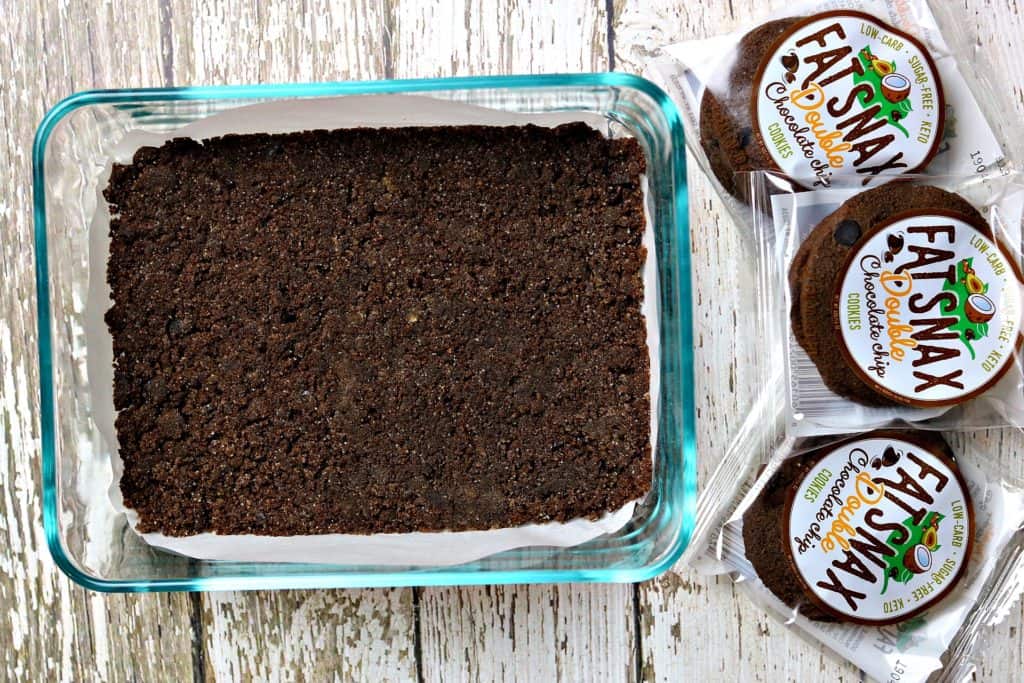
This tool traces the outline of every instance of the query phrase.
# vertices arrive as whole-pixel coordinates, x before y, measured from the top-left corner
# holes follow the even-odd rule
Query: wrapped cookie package
[[[866,190],[840,185],[809,192],[794,192],[786,179],[764,173],[747,175],[764,311],[769,328],[766,357],[775,356],[786,381],[788,430],[798,437],[873,429],[898,420],[922,429],[973,429],[1024,425],[1024,366],[1021,355],[1024,290],[1021,273],[1021,246],[1024,221],[1024,178],[1016,172],[988,179],[910,176]]]
[[[991,177],[1011,169],[1012,145],[998,126],[1013,120],[1011,104],[1002,100],[989,82],[978,56],[968,52],[978,39],[968,35],[949,4],[912,0],[894,3],[881,0],[831,0],[794,6],[730,35],[663,46],[647,66],[646,75],[666,89],[684,111],[691,150],[714,182],[737,219],[749,219],[747,187],[739,173],[771,170],[791,181],[793,189],[818,189],[856,182],[866,190],[902,174]]]
[[[738,285],[752,292],[737,315],[749,328],[751,363],[744,385],[758,387],[743,423],[702,492],[689,559],[701,572],[730,575],[768,613],[882,681],[961,680],[970,674],[987,627],[999,622],[1022,591],[1024,489],[998,475],[989,438],[1024,438],[1024,365],[1021,358],[1024,282],[1021,273],[1024,179],[1016,169],[1020,144],[1009,136],[1017,115],[993,82],[978,40],[952,3],[923,0],[821,0],[786,7],[729,35],[662,46],[645,71],[682,107],[691,151],[747,237],[742,251],[752,260]]]
[[[753,318],[760,361],[752,368],[761,389],[701,496],[690,560],[700,572],[731,575],[759,606],[817,645],[824,646],[880,681],[964,680],[972,672],[988,628],[1000,622],[1023,588],[1024,492],[1020,482],[1000,476],[994,439],[1024,440],[1024,373],[1021,361],[1022,298],[1021,247],[1024,228],[1024,178],[1014,172],[990,177],[910,175],[865,189],[859,182],[836,182],[831,188],[797,192],[788,178],[763,172],[736,177],[749,200],[754,300],[745,313]]]
[[[801,438],[779,436],[766,459],[745,459],[763,466],[738,489],[728,456],[710,482],[701,507],[717,507],[722,517],[697,544],[706,550],[694,563],[705,574],[730,574],[748,596],[785,625],[849,661],[878,681],[964,680],[972,672],[987,629],[1000,622],[1019,595],[1024,574],[1019,530],[1024,521],[1024,489],[996,475],[987,447],[992,435],[947,434],[903,429],[884,429],[856,434]]]

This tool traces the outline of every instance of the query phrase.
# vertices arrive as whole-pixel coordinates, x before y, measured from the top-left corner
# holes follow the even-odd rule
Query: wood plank
[[[7,680],[155,680],[167,675],[179,681],[191,676],[191,632],[187,597],[180,595],[107,596],[85,592],[64,576],[50,559],[41,526],[39,412],[31,203],[31,145],[37,122],[58,99],[80,89],[159,83],[160,62],[157,8],[136,7],[120,1],[97,6],[85,2],[51,3],[41,1],[4,4],[2,14],[8,37],[0,49],[0,183],[9,190],[0,201],[0,385],[0,495],[3,511],[0,521],[0,600],[10,617],[0,621],[0,648],[5,653],[1,677]],[[134,39],[120,44],[108,39],[127,25],[135,26]]]
[[[215,593],[198,597],[201,614],[202,670],[200,674],[211,680],[273,680],[287,673],[302,680],[410,680],[416,678],[414,596],[410,589],[389,590],[260,592]],[[167,76],[175,84],[212,84],[385,78],[389,69],[388,24],[391,11],[381,3],[366,1],[343,5],[322,0],[309,0],[300,12],[290,3],[269,4],[253,0],[234,0],[230,2],[172,0],[164,25],[174,69]]]
[[[164,0],[169,4],[167,27],[173,60],[173,80],[179,84],[233,84],[386,78],[390,61],[389,34],[391,13],[387,3],[371,0],[355,0],[349,3],[336,3],[329,0],[305,0],[301,3],[265,3],[258,0]]]
[[[400,77],[427,77],[460,75],[600,71],[608,69],[607,19],[604,0],[512,0],[454,0],[450,2],[431,2],[395,0],[394,13],[395,30],[391,38],[394,51],[395,74]]]
[[[635,655],[636,642],[632,601],[633,587],[629,585],[570,585],[557,586],[517,586],[431,589],[423,592],[420,603],[423,681],[466,681],[495,682],[575,680],[584,681],[614,681],[635,680]]]
[[[203,630],[207,679],[225,681],[276,681],[286,675],[297,680],[409,681],[417,679],[414,640],[413,593],[407,589],[389,590],[320,590],[205,594],[203,602]]]
[[[837,662],[768,617],[735,589],[726,577],[702,577],[688,567],[677,566],[672,572],[642,586],[639,595],[644,680],[768,680],[861,680],[862,674],[849,664]],[[733,342],[744,329],[735,316],[743,304],[739,289],[726,285],[734,282],[729,265],[742,256],[742,244],[707,180],[691,169],[690,180],[695,266],[714,280],[715,306],[702,302],[697,323],[700,465],[701,482],[709,475],[746,409],[746,397],[752,395],[749,348]],[[752,18],[786,7],[786,0],[733,0],[728,3],[692,3],[681,0],[616,0],[614,26],[617,68],[640,73],[644,60],[661,44],[737,30]],[[1023,50],[1021,14],[1015,0],[969,0],[944,9],[958,12],[968,36],[1000,36],[978,42],[983,74],[1005,74],[1001,82],[1011,94],[1018,116],[999,122],[1011,140],[1024,108],[1024,74],[1019,57]],[[1019,635],[1022,611],[1018,605],[987,647],[979,680],[1001,680],[1021,666],[1022,654]],[[996,451],[1007,472],[1024,474],[1016,446],[997,441]],[[693,646],[698,633],[700,646]]]

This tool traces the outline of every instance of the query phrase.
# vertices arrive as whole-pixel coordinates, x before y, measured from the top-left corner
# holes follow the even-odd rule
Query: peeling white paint
[[[30,1],[5,4],[5,26],[11,38],[0,46],[0,188],[14,188],[0,198],[0,599],[9,617],[0,624],[5,680],[186,680],[192,676],[191,605],[188,596],[89,596],[58,572],[44,547],[39,490],[39,450],[29,150],[35,126],[47,107],[78,88],[162,85],[166,67],[177,84],[200,84],[594,70],[607,68],[606,0],[464,0],[425,2],[414,0],[313,0],[267,7],[258,0],[166,0],[150,3],[110,0],[101,3]],[[643,586],[640,603],[641,633],[634,633],[631,586],[434,589],[423,592],[419,617],[424,680],[555,680],[631,680],[636,673],[632,650],[641,640],[645,680],[859,680],[858,672],[838,664],[766,617],[722,580],[705,580],[683,569]],[[411,590],[217,594],[202,598],[203,648],[208,674],[218,681],[283,679],[400,681],[415,679],[415,617]],[[787,1],[615,0],[617,66],[635,72],[645,51],[670,40],[732,30]],[[742,389],[749,384],[743,350],[721,340],[736,333],[735,301],[726,296],[700,309],[698,369],[704,473],[742,410]],[[1020,114],[1024,115],[1024,20],[1016,0],[964,0],[957,4],[969,31],[983,38],[979,45]],[[732,273],[742,248],[705,181],[692,171],[692,198],[696,263],[704,265],[720,293],[734,292]],[[993,633],[981,679],[1005,681],[1024,668],[1019,613]],[[991,445],[1011,472],[1024,473],[1016,440],[991,437]],[[169,8],[170,55],[161,53],[160,4]]]

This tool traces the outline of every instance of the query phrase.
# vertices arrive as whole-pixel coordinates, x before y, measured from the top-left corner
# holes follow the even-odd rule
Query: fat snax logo
[[[871,592],[884,597],[894,584],[908,585],[920,575],[934,583],[941,583],[954,575],[958,562],[947,555],[940,554],[939,530],[947,516],[935,508],[938,498],[950,483],[951,477],[911,449],[888,445],[880,456],[872,457],[862,447],[852,449],[836,475],[827,467],[819,470],[804,489],[803,499],[820,503],[815,518],[804,534],[793,539],[793,546],[799,556],[820,557],[827,563],[814,584],[817,593],[825,599],[836,598],[854,615]],[[958,500],[947,511],[956,521],[950,544],[961,549],[966,542],[966,506]]]
[[[930,62],[911,39],[866,17],[844,15],[832,21],[812,21],[786,38],[767,67],[758,106],[758,117],[768,149],[782,170],[800,179],[811,175],[815,186],[830,186],[834,175],[856,175],[864,178],[865,185],[877,175],[910,172],[923,164],[938,144],[940,96]],[[874,49],[905,57],[905,61],[877,56]],[[860,50],[851,45],[858,37],[851,34],[855,29],[862,40]]]
[[[926,365],[929,358],[946,359],[960,354],[926,345],[928,341],[957,339],[974,360],[977,354],[971,342],[989,336],[989,321],[996,315],[996,305],[986,294],[989,288],[973,267],[973,257],[961,259],[954,266],[948,265],[943,269],[940,264],[955,260],[955,252],[926,246],[911,246],[912,257],[896,268],[877,271],[879,264],[890,264],[900,256],[906,241],[903,232],[887,236],[887,250],[881,255],[868,254],[861,258],[861,267],[866,276],[877,279],[885,295],[882,305],[885,315],[883,324],[888,338],[888,355],[894,362],[904,362],[907,349],[918,349],[920,365]],[[905,306],[915,313],[921,313],[922,304],[910,306],[909,301],[914,292],[914,270],[928,265],[930,272],[919,272],[919,279],[941,279],[943,293],[934,298],[936,312],[941,317],[904,321],[903,310]],[[939,232],[954,232],[955,226],[919,226],[908,228],[908,232],[936,237]],[[942,334],[915,332],[915,327],[926,327],[933,332],[938,329],[949,330]],[[876,307],[873,311],[876,316],[880,312]]]
[[[973,389],[965,375],[973,364],[980,364],[988,374],[1004,361],[1013,335],[994,319],[999,313],[998,294],[990,295],[990,282],[1007,275],[1007,266],[992,243],[966,224],[939,216],[900,221],[868,240],[856,256],[857,273],[847,272],[848,288],[844,288],[844,333],[860,337],[865,354],[858,359],[871,379],[885,386],[901,384],[904,388],[889,387],[903,395],[927,397],[936,388],[965,393]]]
[[[876,119],[884,120],[902,133],[904,137],[910,138],[910,133],[900,122],[914,109],[908,99],[913,85],[908,77],[896,72],[896,61],[884,61],[872,54],[870,46],[865,46],[858,54],[862,69],[852,71],[853,83],[858,84],[869,84],[867,88],[853,90],[857,103]],[[804,90],[794,89],[789,94],[790,100],[803,110],[810,111],[820,108],[825,101],[823,87],[816,82],[806,82]],[[779,59],[785,71],[784,79],[788,85],[795,82],[801,60],[794,49]],[[843,158],[838,153],[852,150],[852,144],[845,142],[832,149],[835,155],[830,155],[830,162],[835,167],[842,167]],[[839,132],[833,132],[827,141],[840,137]],[[820,119],[814,116],[816,125],[820,125]],[[818,136],[819,130],[812,127],[812,131]],[[826,138],[820,135],[819,140]]]

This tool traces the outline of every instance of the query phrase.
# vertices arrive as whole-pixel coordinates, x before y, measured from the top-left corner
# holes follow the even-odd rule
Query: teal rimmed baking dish
[[[678,111],[663,92],[644,79],[624,74],[594,74],[490,77],[390,81],[93,91],[75,94],[50,109],[38,128],[33,149],[36,277],[38,298],[43,504],[43,519],[48,546],[59,567],[80,584],[99,591],[158,591],[565,582],[621,582],[646,580],[668,569],[684,551],[693,529],[696,497],[696,450],[689,235],[683,131]],[[652,490],[620,531],[571,548],[532,547],[508,551],[466,564],[441,568],[425,563],[406,566],[210,561],[191,559],[147,546],[133,531],[107,495],[113,475],[111,454],[97,428],[89,379],[84,314],[89,282],[89,226],[98,201],[101,180],[115,147],[134,132],[163,134],[235,108],[286,99],[298,105],[313,98],[344,98],[373,96],[375,105],[361,125],[401,125],[402,115],[387,111],[390,101],[407,108],[409,100],[395,95],[415,96],[528,115],[573,115],[600,121],[606,135],[636,137],[647,157],[648,204],[656,251],[659,390],[654,408],[657,427]]]

